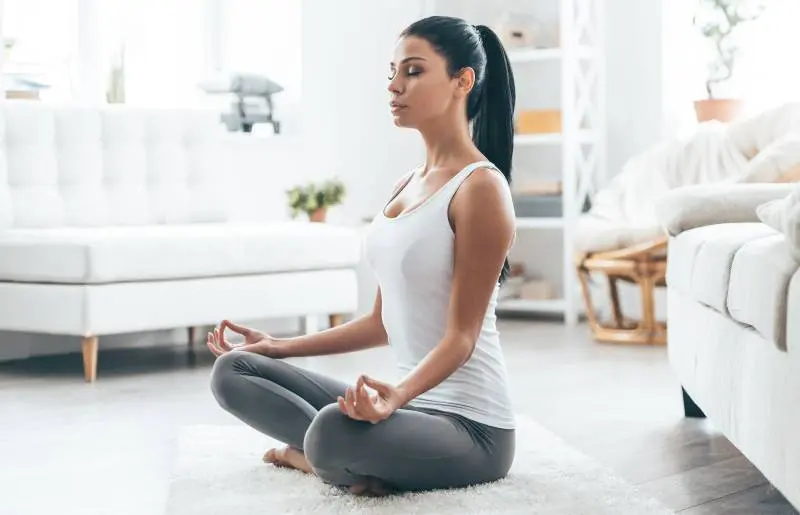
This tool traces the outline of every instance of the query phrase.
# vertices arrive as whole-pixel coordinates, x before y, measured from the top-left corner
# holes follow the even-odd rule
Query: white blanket
[[[691,135],[663,142],[631,158],[607,186],[594,197],[591,211],[580,217],[575,236],[575,246],[578,251],[595,252],[623,248],[664,236],[665,232],[657,220],[654,207],[657,199],[669,190],[684,186],[718,183],[753,182],[775,182],[785,172],[800,164],[800,101],[782,104],[727,124],[715,121],[701,123]]]
[[[696,184],[734,182],[738,181],[744,173],[748,160],[730,136],[726,125],[718,122],[707,122],[699,125],[697,130],[689,136],[663,142],[629,159],[620,171],[607,186],[594,197],[591,211],[581,217],[577,228],[576,245],[580,251],[599,251],[619,248],[657,237],[663,233],[656,218],[654,208],[655,201],[665,192],[676,187]]]
[[[638,225],[658,225],[653,208],[655,200],[666,191],[680,186],[735,181],[741,176],[748,159],[740,153],[727,134],[726,126],[720,123],[700,124],[698,131],[685,140],[668,141],[638,155],[629,160],[618,175],[612,180],[609,186],[597,195],[593,204],[592,214],[613,221],[636,221]]]

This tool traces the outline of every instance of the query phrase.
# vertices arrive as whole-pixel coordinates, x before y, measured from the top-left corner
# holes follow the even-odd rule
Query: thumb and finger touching
[[[367,376],[361,376],[361,379],[369,386],[378,392],[382,394],[387,394],[390,392],[390,388],[384,383],[371,378]]]
[[[224,330],[225,326],[229,328],[233,331],[237,333],[246,337],[250,335],[251,331],[249,328],[236,324],[229,320],[223,320],[220,327]]]

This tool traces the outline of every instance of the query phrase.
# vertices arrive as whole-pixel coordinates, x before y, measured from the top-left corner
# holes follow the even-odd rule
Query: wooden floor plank
[[[638,486],[641,490],[661,500],[671,509],[678,511],[683,510],[723,498],[735,493],[744,491],[765,484],[765,480],[762,474],[742,455],[705,466],[702,466],[647,482]]]
[[[695,507],[680,511],[680,515],[797,515],[798,511],[791,507],[783,496],[772,485],[764,484]]]

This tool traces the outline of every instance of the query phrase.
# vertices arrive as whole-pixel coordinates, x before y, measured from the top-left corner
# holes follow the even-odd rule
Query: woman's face
[[[456,77],[452,78],[447,74],[447,64],[444,58],[436,52],[426,40],[411,36],[400,38],[396,46],[389,73],[390,108],[393,116],[395,125],[400,127],[417,128],[425,125],[429,120],[464,111],[463,103],[464,97],[463,78]]]

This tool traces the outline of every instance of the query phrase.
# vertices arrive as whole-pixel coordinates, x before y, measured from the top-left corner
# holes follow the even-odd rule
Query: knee
[[[248,353],[244,352],[228,352],[218,357],[213,365],[210,376],[210,386],[212,393],[220,406],[227,410],[230,410],[230,402],[238,396],[234,392],[238,389],[242,380],[242,376],[248,368],[247,365]]]
[[[351,434],[352,419],[340,411],[338,405],[334,403],[323,407],[314,418],[306,431],[304,439],[304,451],[306,458],[311,466],[316,469],[328,469],[342,466],[350,453],[347,453],[348,446],[346,440]]]

